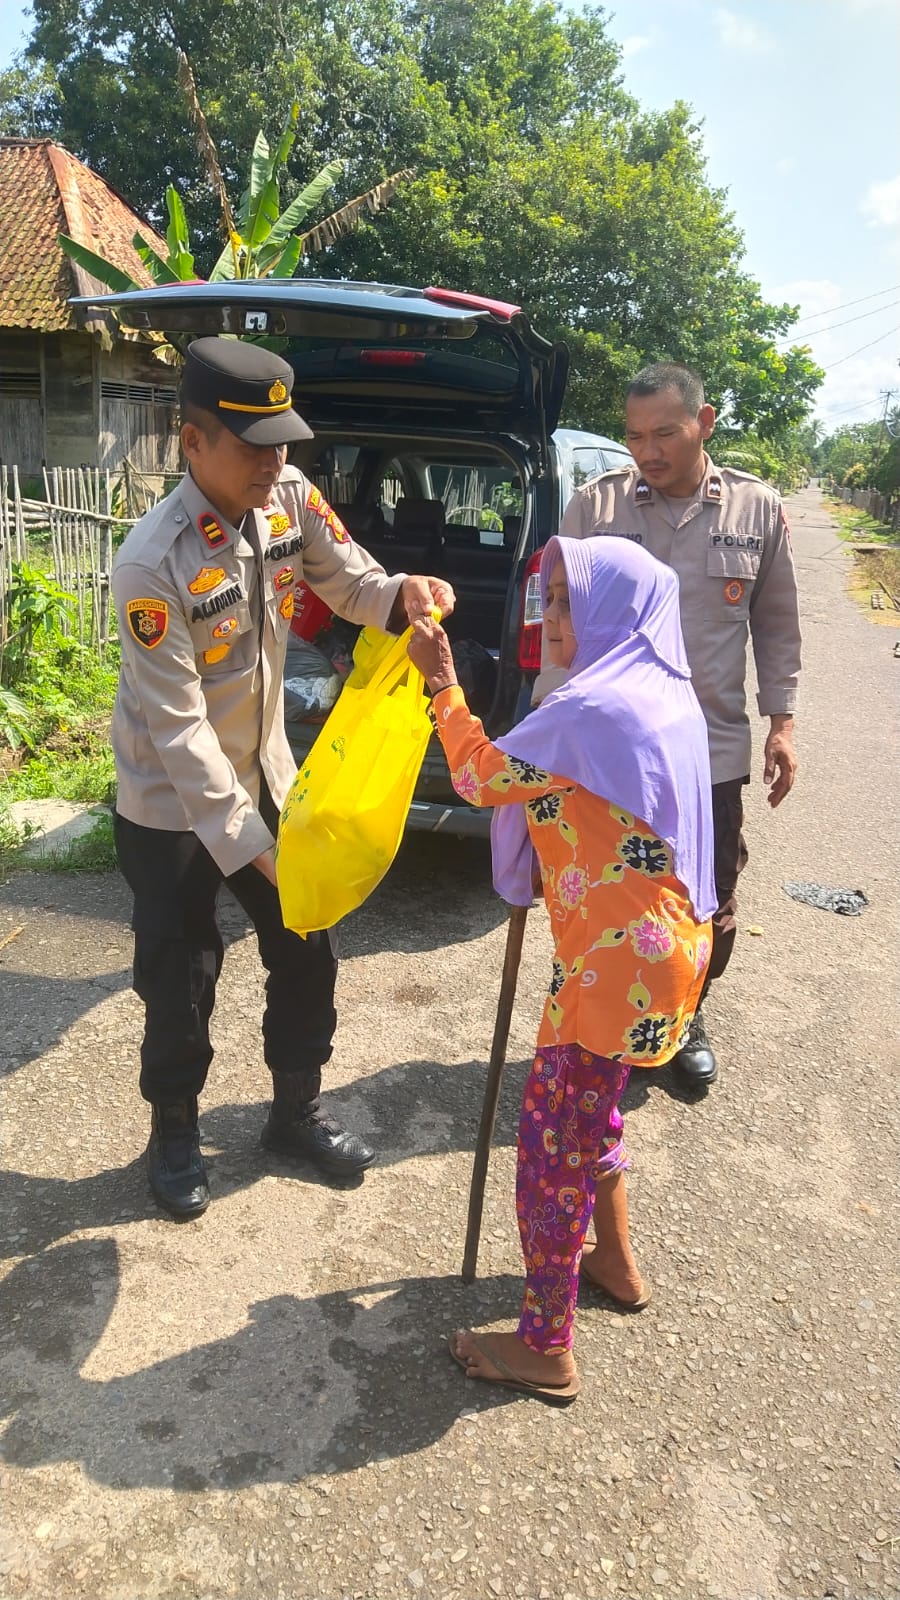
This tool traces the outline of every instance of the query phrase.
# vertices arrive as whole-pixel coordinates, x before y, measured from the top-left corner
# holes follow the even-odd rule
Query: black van
[[[470,702],[492,737],[504,732],[525,713],[540,653],[540,599],[537,576],[541,547],[552,534],[574,489],[597,474],[631,461],[624,447],[600,436],[557,428],[568,371],[568,351],[538,335],[518,306],[439,288],[416,289],[370,283],[270,279],[163,286],[73,302],[83,306],[114,306],[126,327],[185,335],[229,334],[269,341],[295,369],[294,402],[316,434],[290,457],[321,490],[358,541],[390,572],[409,571],[445,576],[455,588],[458,608],[446,624]],[[432,740],[409,819],[409,827],[466,834],[486,832],[490,818],[456,798],[437,739]],[[299,763],[322,724],[289,719],[287,732]]]

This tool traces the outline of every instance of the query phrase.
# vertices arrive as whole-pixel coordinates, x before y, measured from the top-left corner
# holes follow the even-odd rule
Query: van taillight
[[[525,671],[539,671],[541,663],[542,625],[542,601],[540,579],[540,569],[543,550],[538,550],[530,558],[525,569],[520,627],[518,659],[520,668]]]
[[[367,365],[400,367],[417,365],[425,362],[427,353],[422,351],[397,350],[389,349],[363,349],[359,354],[359,363]]]

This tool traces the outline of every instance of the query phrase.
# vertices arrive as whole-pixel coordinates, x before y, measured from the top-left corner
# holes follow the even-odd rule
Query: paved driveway
[[[656,1299],[637,1319],[586,1307],[577,1325],[584,1393],[564,1414],[464,1381],[442,1348],[454,1325],[507,1320],[516,1311],[520,1270],[512,1200],[516,1100],[533,1042],[549,960],[546,923],[532,912],[488,1196],[479,1282],[468,1290],[458,1279],[471,1157],[503,948],[504,912],[491,894],[482,846],[411,838],[387,884],[345,928],[340,1033],[329,1098],[337,1113],[376,1138],[382,1161],[355,1191],[336,1191],[265,1156],[257,1144],[267,1086],[258,1037],[262,985],[253,940],[234,906],[215,1026],[216,1054],[202,1116],[215,1200],[202,1221],[182,1228],[159,1219],[148,1201],[140,1162],[147,1122],[134,1080],[140,1008],[128,989],[127,900],[117,880],[16,875],[0,891],[0,958],[5,1245],[0,1363],[7,1421],[0,1452],[4,1523],[0,1562],[4,1600],[143,1600],[448,1596],[586,1600],[590,1597],[886,1597],[895,1591],[895,1437],[888,1414],[895,1384],[897,863],[895,639],[845,597],[846,561],[815,491],[791,505],[805,616],[806,666],[800,787],[776,815],[769,815],[755,773],[739,949],[710,1011],[722,1065],[719,1085],[695,1105],[677,1096],[667,1071],[638,1077],[628,1096],[634,1237]],[[871,909],[846,919],[797,905],[780,890],[786,877],[866,889]]]

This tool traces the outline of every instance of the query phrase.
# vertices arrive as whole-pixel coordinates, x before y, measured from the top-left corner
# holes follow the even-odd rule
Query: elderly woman
[[[572,1401],[580,1388],[572,1347],[579,1278],[635,1312],[650,1300],[630,1248],[624,1172],[627,1165],[619,1106],[632,1066],[655,1067],[669,1060],[687,1035],[710,954],[710,915],[716,904],[712,865],[711,794],[705,722],[690,683],[679,619],[677,578],[629,540],[550,539],[541,563],[545,657],[569,671],[568,680],[504,738],[491,744],[457,686],[448,640],[439,625],[422,623],[408,650],[433,690],[436,723],[457,792],[476,805],[496,807],[492,832],[495,887],[511,903],[528,904],[537,865],[555,944],[552,975],[523,1104],[518,1141],[517,1212],[526,1270],[524,1303],[516,1332],[454,1334],[450,1351],[469,1377],[515,1387],[556,1405]],[[584,1247],[592,1215],[597,1242]]]

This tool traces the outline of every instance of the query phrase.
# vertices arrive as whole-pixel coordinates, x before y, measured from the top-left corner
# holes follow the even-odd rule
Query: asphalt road
[[[16,874],[0,889],[0,957],[4,1275],[0,1289],[0,1372],[6,1421],[0,1449],[0,1590],[5,1600],[187,1600],[323,1600],[450,1596],[577,1600],[608,1596],[859,1600],[896,1594],[896,1312],[897,676],[892,630],[876,626],[846,598],[847,561],[814,490],[790,506],[805,609],[805,672],[799,787],[776,815],[766,810],[756,754],[739,948],[709,1011],[722,1066],[719,1084],[699,1103],[679,1098],[666,1070],[634,1082],[628,1094],[634,1240],[656,1298],[639,1318],[586,1306],[577,1323],[583,1394],[565,1413],[463,1379],[443,1348],[453,1326],[507,1321],[517,1310],[520,1270],[512,1195],[516,1110],[547,978],[549,942],[542,913],[531,914],[488,1194],[479,1281],[469,1289],[459,1279],[469,1173],[503,948],[504,911],[491,895],[483,846],[411,838],[385,886],[344,928],[339,1037],[328,1096],[335,1113],[374,1138],[382,1159],[356,1190],[338,1191],[267,1156],[258,1145],[267,1085],[258,1032],[262,987],[254,941],[233,904],[224,913],[230,941],[215,1020],[216,1055],[201,1113],[215,1202],[200,1222],[180,1228],[156,1216],[140,1164],[148,1123],[134,1073],[141,1012],[128,987],[127,897],[116,879]],[[872,904],[862,917],[844,918],[796,904],[780,888],[786,878],[864,889]]]

